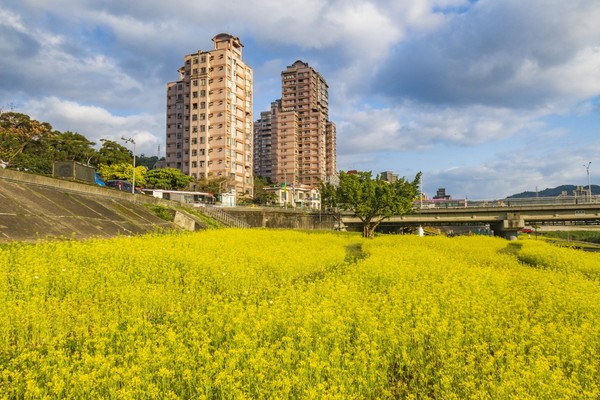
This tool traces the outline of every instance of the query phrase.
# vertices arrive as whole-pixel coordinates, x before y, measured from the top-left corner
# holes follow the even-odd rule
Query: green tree
[[[40,173],[50,173],[52,164],[52,150],[48,144],[48,139],[55,137],[58,133],[54,131],[49,123],[41,122],[31,119],[28,115],[14,112],[5,112],[0,114],[0,159],[4,161],[8,167],[15,168],[26,169]]]
[[[109,166],[113,164],[133,164],[133,157],[132,153],[125,147],[114,141],[110,140],[100,140],[103,142],[102,147],[98,150],[98,154],[91,160],[96,166],[101,164]]]
[[[222,192],[226,192],[228,187],[228,182],[226,178],[218,177],[217,178],[199,179],[196,182],[197,190],[214,194],[219,194]]]
[[[157,156],[151,156],[149,157],[144,154],[142,154],[136,157],[136,165],[141,165],[145,166],[148,170],[153,170],[156,163],[159,159]]]
[[[58,132],[54,138],[50,139],[50,143],[53,145],[55,152],[54,161],[76,161],[87,165],[98,156],[98,152],[92,147],[96,144],[81,134],[68,131],[63,133]]]
[[[372,238],[377,227],[383,220],[392,216],[403,215],[411,212],[414,207],[414,200],[419,192],[420,172],[411,183],[403,178],[391,183],[384,180],[378,174],[374,180],[371,172],[359,172],[355,174],[348,174],[341,171],[339,185],[335,190],[335,201],[341,209],[353,212],[361,221],[363,225],[363,237]]]
[[[265,190],[266,187],[272,186],[272,181],[267,177],[254,176],[254,196],[252,200],[254,204],[265,205],[273,204],[276,200],[276,194]]]
[[[129,163],[120,163],[118,164],[110,164],[112,165],[101,164],[98,169],[99,173],[105,181],[110,180],[123,180],[131,182],[133,177],[133,165]],[[146,184],[145,176],[146,172],[146,168],[143,166],[136,166],[135,173],[135,181],[136,187],[144,187]]]
[[[173,190],[182,189],[187,187],[192,179],[190,176],[183,173],[179,170],[174,168],[163,168],[161,169],[150,170],[145,173],[146,187],[158,189]]]
[[[321,182],[319,189],[321,196],[321,200],[322,208],[326,210],[335,210],[337,207],[337,192],[336,187],[330,183],[325,183]]]

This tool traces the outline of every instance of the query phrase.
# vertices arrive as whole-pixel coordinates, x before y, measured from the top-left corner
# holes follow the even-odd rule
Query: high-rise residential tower
[[[260,113],[261,117],[254,125],[254,174],[270,177],[274,183],[303,184],[315,186],[331,177],[336,175],[336,125],[328,119],[328,86],[322,75],[303,61],[298,60],[282,72],[282,98],[272,103],[270,111]]]
[[[167,167],[176,168],[197,179],[222,179],[222,188],[228,191],[235,189],[238,195],[253,195],[252,140],[252,69],[242,61],[242,44],[238,38],[222,32],[213,38],[214,49],[209,51],[200,51],[184,56],[184,64],[179,70],[179,81],[167,83],[166,160]]]

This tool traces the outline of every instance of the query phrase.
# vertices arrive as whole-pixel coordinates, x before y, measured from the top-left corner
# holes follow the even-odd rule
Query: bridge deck
[[[507,221],[519,221],[518,225],[533,224],[575,222],[584,222],[594,224],[600,224],[600,202],[581,204],[556,204],[480,207],[427,208],[416,210],[415,213],[401,216],[394,216],[383,221],[383,225],[431,225],[454,224],[500,224]],[[345,224],[353,224],[360,223],[359,219],[346,213],[342,219]]]

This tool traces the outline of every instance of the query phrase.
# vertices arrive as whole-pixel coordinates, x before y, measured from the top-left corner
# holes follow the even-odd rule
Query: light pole
[[[284,208],[287,208],[287,171],[288,170],[284,169]]]
[[[227,189],[223,187],[224,183],[226,186],[227,182],[227,179],[226,179],[219,183],[219,188],[221,200],[221,204],[223,205],[223,198],[224,190]]]
[[[420,209],[424,208],[423,207],[423,179],[421,174],[420,189]]]
[[[589,169],[591,162],[590,160],[587,165],[583,165],[586,169],[587,173],[588,185],[588,197],[590,203],[592,199],[592,192],[590,180],[590,173]]]
[[[122,137],[121,139],[127,143],[128,142],[132,143],[133,145],[133,169],[132,188],[132,194],[136,193],[135,192],[135,178],[136,158],[136,143],[132,138],[128,138]]]

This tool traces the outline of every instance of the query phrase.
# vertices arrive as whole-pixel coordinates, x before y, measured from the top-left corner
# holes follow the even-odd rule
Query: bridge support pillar
[[[519,213],[507,213],[505,219],[494,225],[494,231],[497,236],[501,236],[507,239],[512,240],[516,240],[517,236],[519,230],[525,227],[524,220],[520,217]]]

